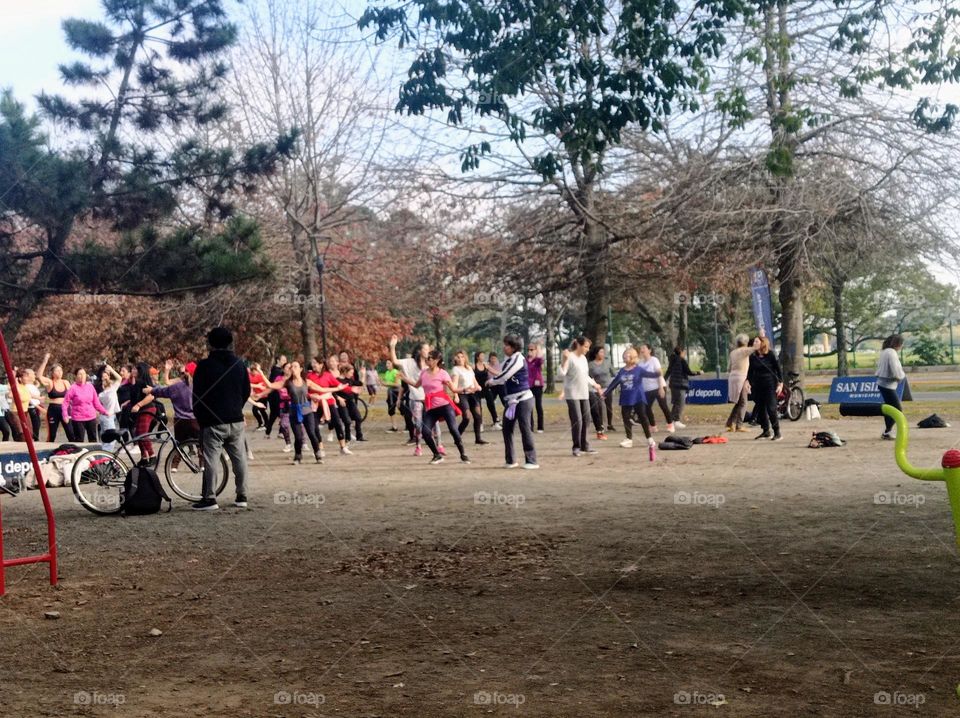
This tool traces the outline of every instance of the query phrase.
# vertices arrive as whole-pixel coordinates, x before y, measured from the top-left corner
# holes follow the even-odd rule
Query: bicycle
[[[788,418],[792,421],[797,421],[801,418],[805,405],[805,396],[799,380],[799,373],[795,372],[788,372],[788,381],[778,395],[778,409],[781,418]]]
[[[118,514],[122,509],[122,492],[127,472],[138,463],[128,447],[144,440],[156,440],[160,444],[151,465],[159,467],[162,456],[164,477],[172,492],[191,503],[202,499],[202,448],[199,440],[194,438],[178,441],[161,417],[157,417],[157,428],[135,437],[127,430],[107,430],[100,436],[103,443],[120,442],[117,450],[92,449],[85,452],[75,462],[71,474],[71,485],[78,502],[85,508],[98,515]],[[215,487],[216,496],[223,492],[229,480],[229,466],[225,456],[220,455],[220,477]],[[163,456],[166,445],[171,444],[170,450]],[[121,451],[126,455],[127,461],[122,458]]]

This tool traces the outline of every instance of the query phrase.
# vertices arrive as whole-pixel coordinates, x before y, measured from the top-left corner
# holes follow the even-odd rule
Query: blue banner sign
[[[871,404],[884,403],[878,388],[876,376],[860,377],[847,376],[849,377],[837,377],[832,380],[828,403]],[[906,378],[897,387],[897,397],[903,399]]]
[[[713,379],[709,380],[698,380],[690,381],[689,385],[689,389],[686,400],[690,404],[720,404],[727,403],[728,399],[728,383],[726,379]]]
[[[759,268],[749,269],[753,312],[758,332],[762,331],[764,335],[770,339],[772,345],[775,341],[771,294],[768,279],[763,269]]]

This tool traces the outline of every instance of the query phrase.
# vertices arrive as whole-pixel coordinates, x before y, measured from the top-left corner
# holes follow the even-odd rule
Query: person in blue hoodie
[[[618,444],[624,448],[632,448],[633,444],[632,435],[632,420],[634,416],[638,416],[649,446],[656,444],[651,434],[649,420],[646,410],[646,395],[643,389],[642,378],[658,378],[662,375],[657,371],[647,371],[639,366],[639,355],[636,349],[630,347],[624,353],[624,365],[603,391],[604,396],[609,395],[616,387],[620,386],[620,397],[619,402],[626,438]]]

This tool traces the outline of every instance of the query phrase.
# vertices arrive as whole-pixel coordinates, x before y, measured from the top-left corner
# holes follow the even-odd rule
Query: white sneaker
[[[507,469],[511,469],[518,468],[519,464],[515,462],[513,463],[505,463],[503,468]]]
[[[336,436],[335,432],[330,431],[332,432],[328,432],[327,438],[327,442],[330,443],[334,443],[336,440]]]
[[[625,448],[632,448],[633,446],[633,441],[630,439],[623,439],[619,444],[620,447]]]
[[[493,423],[493,428],[497,430],[502,430],[502,426],[501,422],[498,421]]]
[[[178,468],[177,467],[173,467],[170,469],[171,473],[176,473],[178,472]]]
[[[341,446],[340,453],[342,455],[353,455],[353,452],[346,446],[342,447]]]
[[[247,459],[250,461],[256,460],[252,452],[248,451],[247,455]]]
[[[648,440],[648,446],[651,447],[656,447],[657,443],[655,439],[654,440],[651,436]]]
[[[292,447],[290,443],[286,444],[283,450],[284,453],[289,453],[292,451]]]
[[[529,463],[529,462],[523,464],[522,468],[526,470],[535,470],[540,468],[539,464],[533,463]]]
[[[540,429],[535,433],[542,434],[544,433],[544,430]]]
[[[669,423],[666,427],[667,432],[671,434],[675,432],[675,424],[673,423]]]
[[[681,430],[686,428],[685,424],[679,421],[675,421],[673,425],[675,427],[678,429],[682,429]]]

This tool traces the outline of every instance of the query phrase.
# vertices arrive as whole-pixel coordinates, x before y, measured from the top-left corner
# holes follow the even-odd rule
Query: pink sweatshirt
[[[89,381],[82,384],[78,383],[72,384],[67,391],[63,404],[63,415],[73,421],[86,421],[97,418],[98,412],[107,414],[99,399],[95,387]]]

